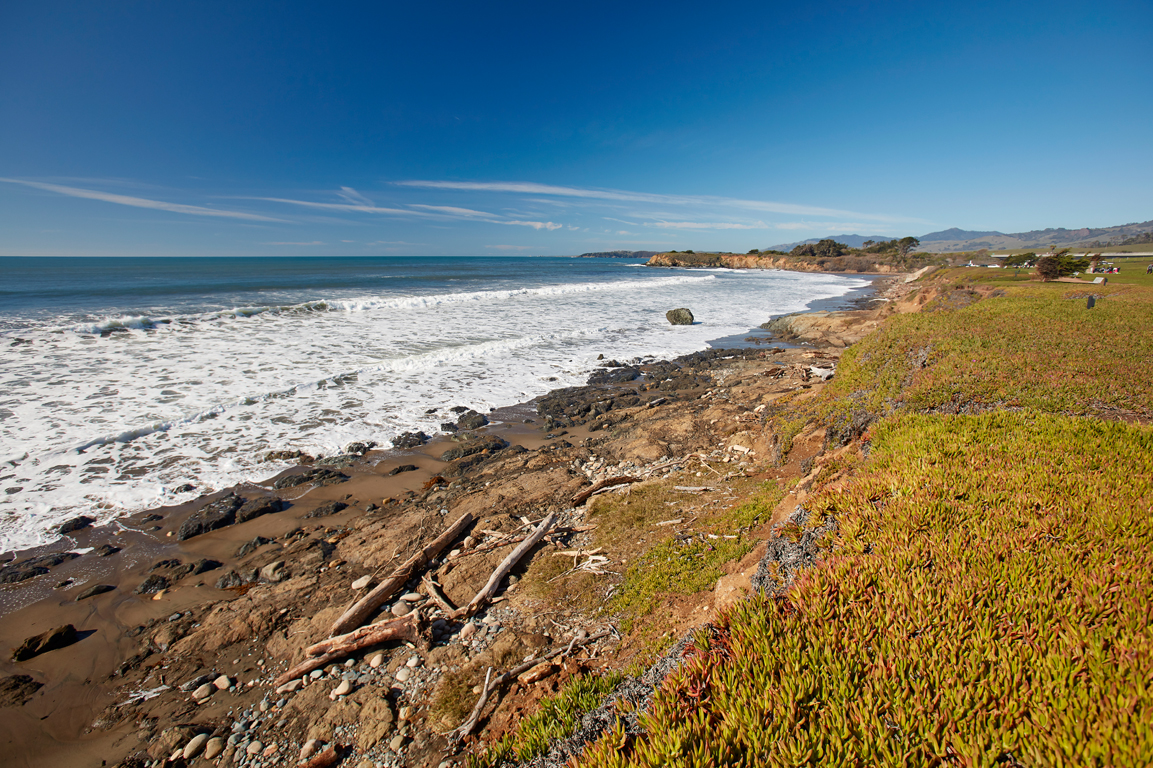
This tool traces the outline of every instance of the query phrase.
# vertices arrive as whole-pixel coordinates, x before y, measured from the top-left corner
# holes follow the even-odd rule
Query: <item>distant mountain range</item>
[[[999,250],[1030,248],[1093,246],[1120,242],[1139,234],[1153,231],[1153,220],[1103,228],[1083,228],[1077,229],[1055,228],[1008,234],[994,231],[975,231],[952,228],[919,236],[921,245],[918,250],[933,253],[970,251],[982,249]],[[894,239],[881,235],[864,236],[853,234],[843,234],[774,246],[770,249],[788,252],[798,245],[815,243],[822,239],[830,239],[858,249],[867,240],[880,241]]]

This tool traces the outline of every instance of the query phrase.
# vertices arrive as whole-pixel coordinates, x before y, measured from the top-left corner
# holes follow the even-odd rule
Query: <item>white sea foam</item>
[[[558,387],[581,384],[598,358],[669,357],[704,348],[710,339],[741,333],[775,315],[798,310],[813,299],[839,295],[864,280],[781,272],[701,272],[694,269],[641,280],[624,271],[618,281],[407,295],[340,297],[191,314],[159,311],[81,323],[45,322],[38,328],[20,328],[19,341],[0,345],[0,550],[41,544],[60,521],[84,513],[105,522],[125,513],[186,500],[204,491],[268,477],[282,466],[262,461],[267,450],[292,449],[331,456],[352,441],[374,440],[385,447],[396,434],[411,429],[436,430],[451,405],[464,405],[482,411],[527,400]],[[699,323],[673,327],[664,319],[666,309],[690,306]],[[191,481],[197,490],[178,494],[174,489]]]

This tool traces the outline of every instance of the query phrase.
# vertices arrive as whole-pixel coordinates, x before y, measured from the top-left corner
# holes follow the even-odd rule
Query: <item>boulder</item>
[[[5,584],[16,583],[48,573],[51,568],[69,560],[79,557],[79,553],[69,552],[62,552],[58,553],[50,553],[10,564],[6,564],[0,571],[0,582]]]
[[[394,468],[388,472],[388,476],[393,476],[405,472],[416,471],[418,467],[411,464],[405,464]]]
[[[304,516],[306,518],[314,518],[327,516],[338,513],[348,507],[348,504],[340,501],[332,501],[321,505]]]
[[[271,540],[262,536],[257,536],[237,549],[234,555],[238,559],[247,556],[263,545],[271,543]]]
[[[136,594],[154,594],[163,590],[169,586],[169,582],[167,578],[158,574],[151,575],[134,590]]]
[[[230,493],[225,496],[208,504],[190,516],[179,529],[177,536],[178,540],[186,540],[195,536],[233,524],[236,519],[236,512],[243,505],[244,500],[234,494]]]
[[[279,490],[290,488],[309,483],[324,486],[340,483],[349,479],[349,475],[327,468],[318,468],[280,478],[273,483],[272,487]]]
[[[447,462],[486,451],[495,452],[506,447],[510,444],[501,438],[493,435],[486,436],[466,441],[447,451],[442,454],[441,460]]]
[[[6,677],[0,680],[0,707],[23,706],[44,684],[34,680],[31,676],[22,674]]]
[[[75,599],[78,601],[82,600],[115,590],[115,587],[111,585],[101,584],[97,584],[81,592]]]
[[[95,522],[95,518],[87,516],[78,516],[62,524],[58,529],[58,534],[63,535],[87,528]]]
[[[285,505],[280,499],[272,497],[250,499],[240,506],[236,513],[236,521],[240,523],[268,514],[282,511]]]
[[[366,442],[355,442],[351,443],[344,448],[344,453],[351,455],[362,456],[377,445],[374,441],[368,441]]]
[[[457,420],[456,424],[459,429],[468,430],[472,430],[489,424],[489,420],[486,416],[475,411],[469,411]]]
[[[429,440],[429,436],[422,431],[415,432],[406,432],[392,439],[392,444],[394,448],[403,449],[410,449],[422,445]]]
[[[68,646],[76,642],[80,639],[74,625],[68,624],[28,638],[13,652],[12,661],[24,661],[46,652]]]
[[[691,311],[686,308],[677,308],[667,312],[666,317],[669,322],[674,325],[691,325],[694,321],[694,317]]]

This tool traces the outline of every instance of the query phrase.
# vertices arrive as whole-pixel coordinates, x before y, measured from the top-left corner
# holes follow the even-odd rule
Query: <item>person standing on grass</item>
[[[1148,265],[1146,273],[1149,274],[1153,274],[1153,263],[1152,263]]]

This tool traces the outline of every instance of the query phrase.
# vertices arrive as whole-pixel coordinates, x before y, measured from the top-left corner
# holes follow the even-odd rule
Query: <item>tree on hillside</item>
[[[919,246],[920,242],[918,238],[909,236],[900,239],[897,242],[899,253],[902,258],[906,257],[913,248]]]
[[[1030,265],[1036,258],[1036,252],[1025,252],[1027,253],[1014,254],[1007,257],[1004,263],[1008,267],[1017,267]]]
[[[1070,256],[1067,249],[1061,252],[1043,257],[1036,264],[1036,271],[1046,282],[1065,276],[1069,276],[1086,269],[1089,264],[1088,259],[1080,259]]]

